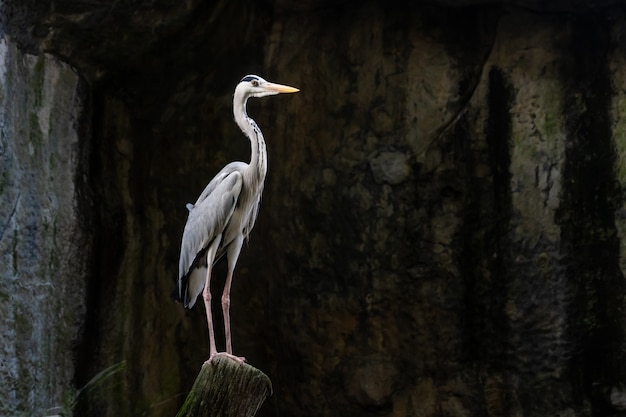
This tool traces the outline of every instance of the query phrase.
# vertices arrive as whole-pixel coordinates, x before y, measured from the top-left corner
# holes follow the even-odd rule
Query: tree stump
[[[182,407],[176,417],[247,417],[254,416],[268,395],[272,393],[271,381],[263,372],[250,365],[239,362],[225,355],[216,355],[213,360],[204,363]]]

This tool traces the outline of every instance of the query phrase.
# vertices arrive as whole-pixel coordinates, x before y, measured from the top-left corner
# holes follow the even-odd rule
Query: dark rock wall
[[[611,2],[518,2],[491,4],[467,2],[467,6],[365,2],[144,2],[118,1],[104,6],[66,1],[47,9],[39,4],[29,21],[28,7],[7,0],[3,22],[13,40],[29,50],[45,50],[70,62],[92,87],[86,103],[92,116],[81,139],[90,146],[91,158],[84,163],[91,192],[84,209],[93,219],[93,263],[88,275],[83,341],[75,348],[77,387],[108,366],[126,360],[126,370],[110,377],[80,401],[79,415],[173,415],[207,354],[206,327],[201,304],[188,314],[170,300],[187,202],[193,201],[214,173],[231,160],[248,160],[250,147],[231,120],[231,91],[243,74],[252,73],[301,88],[301,93],[250,102],[249,110],[267,136],[269,169],[259,220],[237,268],[231,297],[235,352],[271,376],[275,392],[261,411],[263,415],[347,416],[524,415],[610,415],[626,411],[624,355],[624,201],[626,139],[624,135],[626,14]],[[216,268],[215,292],[219,292],[226,268]]]
[[[0,40],[0,416],[52,415],[76,392],[72,384],[76,367],[72,351],[80,339],[80,331],[85,312],[86,277],[91,252],[89,230],[89,207],[84,203],[89,191],[85,182],[84,164],[89,151],[87,130],[81,128],[85,113],[85,85],[74,70],[51,55],[43,54],[38,56],[24,53],[5,39]]]

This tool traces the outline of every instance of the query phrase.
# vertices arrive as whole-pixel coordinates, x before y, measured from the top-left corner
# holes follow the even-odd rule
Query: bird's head
[[[246,99],[250,97],[263,97],[271,95],[275,95],[281,93],[294,93],[299,91],[299,89],[284,85],[269,82],[262,78],[256,75],[247,75],[240,81],[235,90],[235,96],[240,96]]]

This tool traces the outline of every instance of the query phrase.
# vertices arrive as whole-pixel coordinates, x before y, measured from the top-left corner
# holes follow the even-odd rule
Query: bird
[[[194,204],[187,204],[188,216],[184,229],[181,244],[176,298],[188,309],[192,308],[201,292],[204,301],[209,335],[209,361],[216,357],[217,352],[211,308],[211,295],[210,286],[212,269],[215,263],[225,255],[227,260],[227,275],[221,299],[225,334],[225,352],[220,352],[242,363],[246,359],[233,355],[230,322],[230,292],[235,267],[244,241],[247,240],[257,218],[267,170],[267,153],[265,139],[258,125],[246,112],[247,99],[254,97],[258,98],[283,93],[294,93],[300,90],[294,87],[270,82],[257,75],[245,75],[236,86],[233,96],[233,113],[235,122],[250,142],[251,148],[250,163],[237,161],[227,164],[206,186]]]

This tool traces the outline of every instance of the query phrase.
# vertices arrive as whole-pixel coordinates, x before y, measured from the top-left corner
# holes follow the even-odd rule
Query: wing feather
[[[240,172],[236,169],[240,163],[231,163],[216,175],[204,190],[193,207],[188,207],[189,213],[183,234],[179,263],[179,279],[185,277],[189,272],[198,255],[203,252],[216,236],[220,235],[225,229],[236,206],[242,187],[243,178]]]
[[[241,174],[248,165],[248,164],[238,161],[236,162],[232,162],[226,165],[222,170],[218,172],[212,180],[207,185],[198,198],[195,204],[191,207],[190,211],[196,206],[198,205],[215,191],[216,187],[220,185],[224,180],[227,177],[233,173],[236,172]]]

